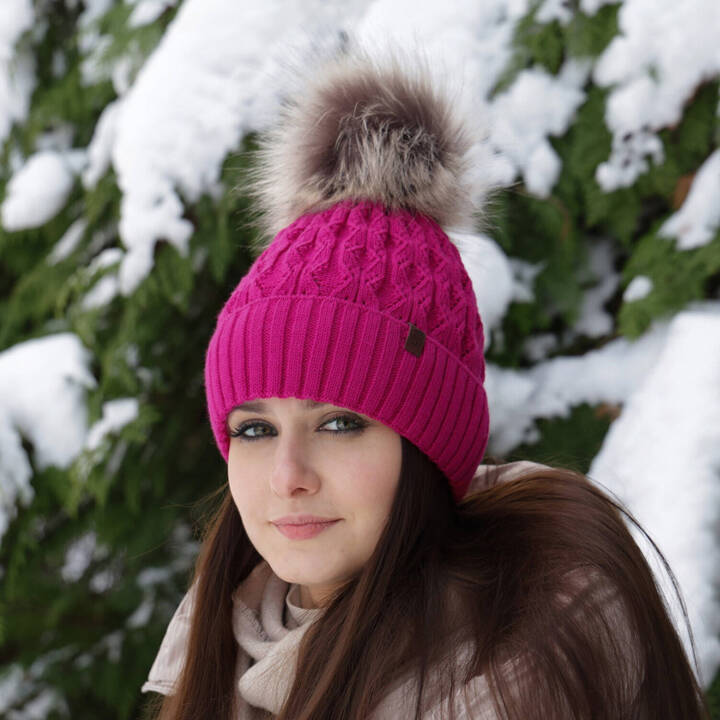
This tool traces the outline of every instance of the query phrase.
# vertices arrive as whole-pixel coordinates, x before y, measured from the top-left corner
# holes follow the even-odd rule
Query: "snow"
[[[87,228],[87,222],[84,218],[80,218],[71,224],[54,247],[48,256],[47,263],[53,265],[67,258],[76,249],[84,234]]]
[[[535,278],[546,266],[546,262],[537,263],[533,263],[517,258],[507,258],[512,270],[514,286],[512,299],[521,302],[530,302],[534,301],[534,291],[533,289]]]
[[[66,703],[56,690],[51,688],[45,688],[24,705],[22,711],[10,710],[7,716],[8,720],[45,720],[52,711],[62,710],[63,714],[67,714],[68,710]]]
[[[35,17],[31,0],[4,0],[0,5],[0,147],[7,137],[14,122],[21,122],[26,118],[29,107],[30,96],[34,87],[34,63],[31,56],[25,53],[15,55],[15,46],[21,35],[32,27]]]
[[[156,20],[165,10],[176,5],[177,0],[126,0],[126,4],[132,4],[135,6],[128,20],[129,27],[137,27],[149,24]]]
[[[124,634],[122,630],[117,630],[105,636],[101,642],[102,647],[105,649],[107,657],[111,662],[116,663],[120,660],[124,638]]]
[[[448,231],[448,235],[459,251],[464,265],[471,280],[485,334],[485,351],[491,346],[491,330],[500,326],[510,303],[514,301],[530,302],[534,300],[533,284],[535,276],[542,270],[542,264],[534,265],[518,258],[508,258],[496,242],[486,235],[457,231]]]
[[[586,98],[582,88],[590,69],[589,63],[570,59],[564,65],[557,77],[539,68],[523,70],[508,90],[495,96],[491,106],[492,140],[523,175],[528,190],[541,197],[547,197],[558,178],[561,168],[561,162],[546,136],[564,134],[574,117],[575,112]]]
[[[118,96],[122,96],[127,92],[131,85],[134,68],[134,64],[133,59],[129,56],[123,56],[115,61],[112,67],[111,76],[113,87]]]
[[[184,216],[183,200],[194,202],[204,193],[216,192],[221,166],[228,153],[237,148],[244,132],[258,127],[263,104],[279,101],[267,80],[267,71],[287,53],[287,47],[299,38],[308,43],[314,31],[324,34],[337,27],[337,18],[348,13],[353,2],[329,4],[314,2],[290,5],[273,1],[260,6],[216,0],[186,0],[171,23],[157,48],[144,64],[130,90],[120,99],[122,122],[111,116],[88,150],[92,159],[85,176],[90,182],[98,178],[108,150],[123,195],[119,233],[127,252],[119,272],[120,291],[129,295],[152,270],[154,243],[161,237],[175,246],[185,256],[193,226]]]
[[[34,495],[30,482],[32,471],[29,461],[22,447],[22,439],[10,422],[4,412],[0,412],[0,487],[3,491],[0,495],[0,538],[4,535],[11,520],[17,515],[16,504],[21,503],[26,506],[30,503]]]
[[[25,670],[17,663],[13,663],[6,671],[4,675],[0,680],[0,713],[8,720],[45,720],[53,710],[58,711],[62,715],[69,715],[69,709],[66,702],[55,689],[46,687],[42,689],[37,681],[38,671]],[[21,710],[10,709],[19,705],[23,705]]]
[[[0,46],[4,59],[11,55],[14,45],[22,34],[31,28],[34,18],[34,14],[31,0],[5,0],[0,7]]]
[[[544,359],[550,354],[556,350],[558,346],[558,339],[553,333],[541,333],[528,337],[523,344],[523,350],[526,357],[533,362],[537,362]]]
[[[67,468],[84,447],[87,419],[85,390],[96,386],[96,382],[89,370],[90,354],[76,335],[69,333],[61,333],[20,343],[0,353],[0,491],[0,539],[6,531],[9,523],[17,514],[16,504],[28,505],[34,495],[31,485],[32,467],[22,444],[22,438],[26,438],[32,444],[34,465],[39,471],[51,465]]]
[[[89,587],[92,592],[99,594],[105,593],[112,588],[120,577],[120,573],[117,567],[111,566],[98,571],[90,578]]]
[[[602,348],[590,351],[581,356],[557,357],[541,362],[526,370],[502,368],[491,363],[487,364],[486,387],[491,416],[490,454],[505,455],[518,445],[536,441],[540,437],[535,422],[538,418],[567,417],[573,407],[580,404],[623,403],[651,369],[664,343],[667,332],[667,323],[656,322],[643,336],[634,341],[619,338],[606,343]]]
[[[83,297],[81,303],[82,309],[87,311],[102,308],[111,302],[120,292],[119,281],[117,275],[110,273],[102,276]]]
[[[61,716],[69,716],[69,709],[66,701],[55,688],[46,686],[41,677],[49,665],[64,663],[73,653],[73,647],[62,647],[46,653],[38,658],[26,669],[15,663],[10,665],[5,676],[0,682],[0,714],[8,720],[43,720],[53,714]]]
[[[66,469],[84,450],[96,450],[108,433],[115,432],[136,418],[138,413],[138,398],[121,398],[103,403],[103,417],[88,430],[85,391],[96,386],[96,382],[89,370],[90,355],[77,336],[70,333],[62,333],[20,343],[0,353],[0,539],[4,535],[10,522],[17,514],[17,505],[28,505],[34,497],[31,481],[33,468],[21,442],[24,437],[32,444],[34,467],[41,470],[52,465]]]
[[[676,247],[685,250],[700,247],[710,242],[717,234],[720,227],[720,204],[717,200],[720,196],[720,150],[715,150],[702,165],[695,175],[689,192],[681,208],[663,223],[659,231],[660,235],[677,238]]]
[[[72,189],[74,182],[73,168],[68,154],[55,151],[41,151],[32,155],[21,169],[10,180],[7,186],[7,193],[0,210],[1,223],[6,230],[13,231],[41,226],[56,215],[64,205]]]
[[[516,23],[528,10],[528,0],[485,0],[481,3],[465,0],[441,3],[412,0],[376,0],[367,9],[353,29],[360,40],[372,48],[383,47],[389,44],[414,50],[418,48],[441,67],[440,72],[450,84],[461,87],[471,87],[480,98],[486,98],[510,60],[512,53],[511,43]]]
[[[112,247],[114,248],[108,248],[99,253],[91,262],[88,266],[87,271],[90,276],[101,270],[107,268],[121,261],[123,254],[121,249]]]
[[[82,174],[83,185],[88,189],[94,188],[100,179],[110,168],[112,147],[114,143],[116,130],[122,105],[118,99],[109,103],[103,110],[95,127],[92,139],[87,149],[88,157],[88,163]]]
[[[485,348],[489,348],[490,340],[488,330],[501,322],[509,304],[514,298],[517,284],[513,276],[513,270],[507,258],[495,241],[486,236],[454,231],[447,234],[458,248],[471,281],[486,334]]]
[[[573,330],[588,337],[599,337],[613,333],[614,328],[613,318],[602,306],[614,295],[620,280],[619,275],[614,268],[614,260],[615,256],[613,244],[609,241],[597,241],[592,243],[589,248],[589,270],[596,284],[584,292],[581,303],[579,317],[573,326]]]
[[[102,307],[109,303],[119,292],[119,283],[116,271],[101,276],[93,286],[83,297],[81,304],[83,309],[88,310]],[[121,262],[124,254],[120,248],[107,248],[94,258],[87,268],[87,275],[92,277],[98,271]]]
[[[632,184],[639,175],[649,169],[648,157],[658,164],[663,158],[662,144],[656,133],[659,129],[676,125],[681,118],[684,105],[702,82],[720,74],[720,4],[715,0],[688,0],[680,4],[674,0],[625,0],[619,10],[618,19],[620,31],[597,60],[593,75],[597,85],[612,88],[607,101],[605,121],[613,136],[611,157],[597,168],[596,178],[605,192]]]
[[[112,6],[114,0],[90,0],[84,3],[84,9],[78,20],[78,46],[82,53],[81,70],[82,81],[86,86],[98,83],[105,79],[111,71],[102,57],[111,44],[111,38],[100,33],[98,26],[98,21]]]
[[[557,20],[564,25],[568,23],[574,16],[573,10],[567,0],[546,0],[538,9],[535,17],[536,21],[542,23],[548,23]]]
[[[97,544],[97,535],[93,530],[85,533],[75,540],[71,544],[67,549],[63,566],[60,571],[62,577],[64,581],[70,583],[75,582],[80,579],[93,561],[97,559],[101,559],[105,557],[109,554],[109,549],[105,546]]]
[[[639,275],[632,279],[626,288],[623,294],[623,301],[628,302],[632,302],[644,298],[652,291],[653,283],[651,279],[643,275]]]
[[[581,0],[581,9],[584,14],[591,15],[595,14],[600,7],[611,4],[615,4],[619,0]]]
[[[113,0],[83,0],[83,11],[80,16],[79,21],[79,25],[84,28],[91,26],[99,20],[113,5]]]
[[[126,626],[130,628],[137,628],[146,626],[150,619],[155,605],[152,597],[144,597],[140,604],[130,617],[126,620]]]
[[[630,510],[663,552],[679,582],[696,639],[703,682],[707,687],[720,663],[720,618],[716,588],[720,577],[719,548],[715,534],[720,518],[720,402],[720,302],[679,313],[670,323],[663,348],[648,374],[638,379],[637,386],[625,402],[622,413],[612,425],[588,474],[615,493]],[[653,565],[669,601],[673,600],[672,586],[656,559]],[[690,650],[676,600],[673,607],[676,626],[684,638],[688,654]],[[636,532],[635,536],[650,561],[653,555],[646,541]]]
[[[105,436],[120,429],[137,418],[139,409],[138,398],[131,397],[112,400],[103,404],[102,417],[90,429],[87,436],[86,446],[90,451],[98,448]]]

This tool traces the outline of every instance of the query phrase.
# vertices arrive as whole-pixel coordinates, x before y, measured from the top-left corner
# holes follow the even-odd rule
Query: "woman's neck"
[[[307,586],[299,585],[299,596],[300,606],[304,609],[314,609],[323,607],[336,588],[328,587]]]

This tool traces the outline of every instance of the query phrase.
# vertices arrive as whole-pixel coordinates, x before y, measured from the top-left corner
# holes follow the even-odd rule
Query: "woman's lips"
[[[291,539],[308,539],[317,535],[338,522],[339,520],[325,522],[316,522],[301,524],[276,524],[275,526],[282,534]]]

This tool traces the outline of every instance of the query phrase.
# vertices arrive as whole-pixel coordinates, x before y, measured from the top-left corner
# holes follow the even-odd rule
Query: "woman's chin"
[[[296,584],[304,586],[310,586],[323,585],[332,582],[332,578],[327,572],[327,568],[308,566],[296,563],[290,563],[281,561],[275,564],[270,563],[274,573],[283,580],[291,584]]]

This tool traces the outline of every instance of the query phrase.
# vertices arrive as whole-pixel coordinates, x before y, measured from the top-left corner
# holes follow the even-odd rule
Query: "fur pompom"
[[[366,51],[356,47],[345,49],[318,67],[305,66],[282,107],[277,123],[260,138],[260,145],[249,176],[249,193],[254,196],[266,242],[306,212],[323,210],[345,199],[368,200],[382,203],[389,209],[403,208],[430,216],[443,228],[472,229],[474,222],[473,198],[468,179],[471,149],[474,141],[449,100],[433,80],[426,60],[419,55],[410,57],[393,52],[372,59]]]

